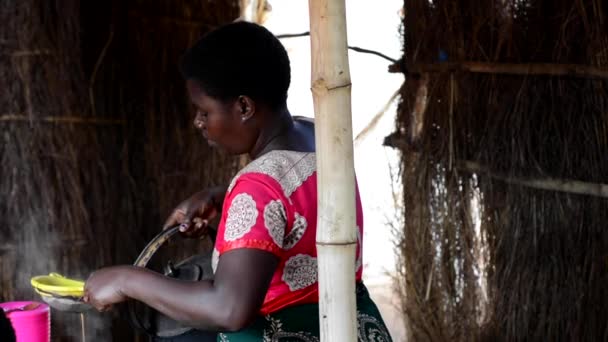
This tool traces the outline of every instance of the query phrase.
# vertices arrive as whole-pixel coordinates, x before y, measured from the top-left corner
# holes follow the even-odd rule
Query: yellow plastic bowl
[[[77,297],[82,297],[84,293],[84,282],[79,280],[70,279],[56,273],[51,273],[48,275],[40,276],[36,276],[31,279],[31,284],[36,292],[43,296],[54,296]]]

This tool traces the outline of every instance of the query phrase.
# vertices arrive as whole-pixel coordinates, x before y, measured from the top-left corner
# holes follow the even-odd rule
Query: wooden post
[[[312,65],[312,88],[315,112],[315,125],[317,160],[318,198],[317,239],[320,321],[321,341],[357,341],[356,301],[355,296],[355,261],[356,245],[355,184],[353,154],[351,104],[351,86],[348,57],[345,11],[345,0],[309,0]]]

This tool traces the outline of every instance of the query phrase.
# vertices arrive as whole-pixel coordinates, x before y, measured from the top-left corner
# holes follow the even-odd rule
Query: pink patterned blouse
[[[236,175],[229,186],[224,203],[213,256],[213,268],[216,269],[217,263],[222,254],[233,249],[252,248],[269,252],[277,256],[280,260],[261,309],[261,314],[265,315],[293,305],[318,302],[316,236],[317,206],[317,182],[315,153],[309,153],[279,150],[272,151],[253,161]],[[356,221],[358,228],[358,248],[355,266],[357,282],[361,280],[362,272],[362,251],[363,221],[361,201],[357,189],[356,204]]]

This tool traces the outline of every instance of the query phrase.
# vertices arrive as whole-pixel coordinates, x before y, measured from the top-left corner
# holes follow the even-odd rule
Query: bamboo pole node
[[[356,240],[355,242],[327,242],[317,241],[317,243],[315,244],[322,246],[348,246],[357,245],[357,244]]]
[[[339,86],[330,87],[329,86],[328,91],[331,91],[343,88],[348,88],[352,87],[352,83],[345,83],[347,84],[337,85]]]
[[[313,95],[324,95],[328,93],[329,89],[328,85],[327,87],[327,82],[323,79],[321,78],[313,81],[311,88],[311,92],[312,90]]]
[[[321,94],[326,94],[332,91],[343,88],[351,88],[353,83],[349,82],[345,83],[334,86],[330,86],[326,80],[321,78],[314,81],[311,89],[313,93],[314,94],[323,95]]]

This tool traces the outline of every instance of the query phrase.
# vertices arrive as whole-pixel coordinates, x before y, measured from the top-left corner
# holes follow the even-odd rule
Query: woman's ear
[[[238,106],[239,114],[241,118],[241,121],[245,122],[252,118],[254,116],[255,112],[255,103],[249,96],[245,96],[243,95],[238,97],[236,104]]]

